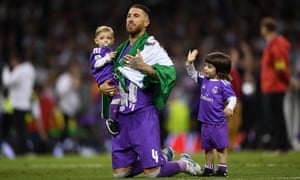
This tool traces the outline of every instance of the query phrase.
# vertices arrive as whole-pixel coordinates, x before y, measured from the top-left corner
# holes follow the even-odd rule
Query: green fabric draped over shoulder
[[[157,109],[160,110],[164,107],[172,89],[174,87],[176,78],[176,73],[174,65],[162,65],[159,61],[152,65],[156,72],[157,79],[146,75],[143,80],[143,89],[151,88],[154,92],[154,102]],[[118,75],[120,83],[122,87],[125,91],[128,91],[128,86],[127,88],[125,82],[125,78],[118,69],[118,67],[122,67],[125,66],[125,62],[121,59],[124,52],[129,43],[129,40],[127,40],[118,47],[116,51],[117,53],[116,57],[114,61],[114,72]],[[127,54],[134,56],[136,55],[138,49],[141,51],[143,51],[147,40],[149,36],[147,33],[145,33],[137,39],[130,49]],[[102,118],[109,118],[109,106],[111,102],[111,97],[102,94]]]
[[[129,40],[127,40],[121,44],[117,49],[117,51],[116,49],[117,55],[114,62],[114,72],[117,73],[120,82],[124,90],[128,91],[128,89],[126,86],[125,82],[125,78],[120,72],[118,69],[119,66],[125,66],[125,62],[122,60],[121,59],[124,51],[128,45],[129,44]],[[127,54],[134,56],[136,56],[136,55],[138,48],[141,52],[144,48],[145,43],[149,36],[147,33],[145,33],[137,39],[130,49]]]
[[[174,65],[170,66],[168,66],[157,64],[155,64],[151,66],[155,69],[156,73],[158,79],[155,79],[147,75],[144,79],[144,88],[153,87],[154,85],[154,100],[156,108],[159,110],[163,109],[167,101],[173,87],[174,87],[176,78],[176,71]]]

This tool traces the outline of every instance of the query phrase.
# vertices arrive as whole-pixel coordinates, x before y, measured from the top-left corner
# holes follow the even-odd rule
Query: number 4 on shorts
[[[158,151],[157,151],[153,149],[152,150],[152,157],[155,161],[157,164],[159,160],[158,154]]]

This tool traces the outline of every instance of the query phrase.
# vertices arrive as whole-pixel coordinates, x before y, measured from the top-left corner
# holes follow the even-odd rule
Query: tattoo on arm
[[[139,71],[148,75],[153,78],[157,79],[156,71],[155,70],[152,66],[145,63],[144,63],[142,59],[137,58],[133,58],[131,62],[130,67]]]
[[[134,69],[140,69],[140,66],[138,62],[137,58],[134,58],[132,61],[131,67]]]
[[[151,77],[157,79],[157,77],[155,69],[151,66],[147,64],[144,64],[143,69],[142,67],[141,71],[147,74]]]

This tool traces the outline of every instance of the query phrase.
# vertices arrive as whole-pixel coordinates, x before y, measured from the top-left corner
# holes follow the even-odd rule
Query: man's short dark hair
[[[140,9],[145,12],[145,13],[149,18],[150,19],[151,12],[149,8],[146,6],[142,4],[134,4],[129,8],[136,8]]]
[[[274,18],[270,17],[266,17],[262,19],[261,22],[261,26],[265,27],[267,30],[267,31],[272,32],[278,31],[277,30],[277,22]]]

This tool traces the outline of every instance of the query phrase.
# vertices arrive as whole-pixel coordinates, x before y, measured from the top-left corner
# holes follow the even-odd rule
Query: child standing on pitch
[[[205,176],[228,176],[227,171],[227,147],[229,146],[228,137],[227,117],[232,116],[237,100],[236,96],[229,81],[229,75],[231,68],[231,60],[229,56],[221,52],[215,52],[208,54],[205,58],[205,63],[203,72],[197,72],[193,64],[198,54],[198,50],[193,50],[188,53],[186,65],[188,76],[201,86],[200,106],[198,115],[198,119],[201,123],[201,133],[202,147],[205,151],[205,156],[206,162],[204,171],[202,175]],[[217,171],[214,170],[214,150],[216,150],[218,154],[218,158],[219,162]]]
[[[114,33],[111,27],[105,26],[99,26],[96,30],[95,34],[95,38],[94,40],[98,47],[93,49],[90,58],[90,68],[92,72],[95,79],[99,85],[103,83],[107,80],[111,80],[111,85],[118,86],[119,82],[113,75],[112,71],[114,67],[112,60],[116,55],[116,53],[112,51],[111,46],[114,42]],[[120,102],[120,94],[115,91],[110,91],[109,93],[112,97],[112,101],[110,105],[109,117],[106,121],[106,125],[109,132],[113,135],[117,135],[119,132],[119,127],[117,119],[117,114]]]

